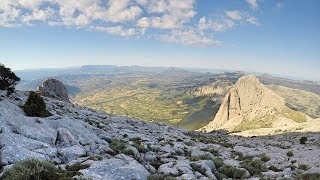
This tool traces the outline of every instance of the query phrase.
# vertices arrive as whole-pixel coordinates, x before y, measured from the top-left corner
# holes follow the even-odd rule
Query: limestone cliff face
[[[265,86],[254,76],[250,75],[251,76],[245,76],[239,79],[235,85],[235,86],[231,88],[225,97],[221,106],[214,120],[201,130],[210,131],[217,129],[222,129],[231,130],[240,125],[244,121],[249,122],[252,120],[256,120],[263,117],[267,115],[270,116],[274,115],[282,111],[285,107],[285,103],[283,99]]]

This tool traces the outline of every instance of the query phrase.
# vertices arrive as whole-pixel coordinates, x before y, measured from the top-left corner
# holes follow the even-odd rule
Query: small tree
[[[35,92],[31,91],[28,97],[28,98],[27,102],[23,105],[23,109],[27,116],[34,117],[47,117],[53,115],[46,109],[46,105],[43,99],[40,95]]]
[[[0,90],[8,90],[9,94],[13,92],[14,91],[14,87],[20,80],[20,78],[16,76],[14,72],[11,71],[11,69],[6,67],[2,64],[0,64]]]

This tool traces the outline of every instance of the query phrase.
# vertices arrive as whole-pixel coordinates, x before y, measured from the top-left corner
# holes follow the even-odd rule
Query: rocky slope
[[[232,178],[255,179],[262,177],[267,178],[286,178],[291,179],[300,177],[300,174],[313,173],[320,173],[320,149],[320,133],[291,134],[250,138],[228,135],[222,132],[215,132],[207,134],[179,129],[159,123],[149,123],[121,116],[112,116],[105,113],[74,105],[70,103],[49,98],[45,98],[47,109],[54,115],[46,118],[26,117],[20,106],[27,100],[27,92],[16,92],[9,97],[5,97],[5,92],[0,91],[0,155],[1,165],[6,170],[16,163],[29,158],[35,158],[52,162],[62,169],[78,164],[87,165],[80,171],[82,178],[107,180],[122,179],[137,179],[146,180],[148,176],[152,178],[156,174],[163,179],[166,175],[176,179],[215,179]],[[302,136],[306,136],[308,140],[306,145],[299,144],[299,140]],[[288,151],[292,151],[293,156],[287,157]],[[304,164],[307,168],[298,168]]]
[[[307,119],[305,115],[299,112],[294,111],[286,106],[284,99],[262,84],[256,77],[250,75],[242,77],[238,80],[234,87],[231,88],[224,99],[222,104],[218,112],[213,121],[203,128],[201,130],[209,132],[216,129],[223,129],[231,131],[243,131],[253,129],[266,128],[270,128],[274,127],[276,122],[288,120],[292,120],[293,122],[300,123],[307,121]]]

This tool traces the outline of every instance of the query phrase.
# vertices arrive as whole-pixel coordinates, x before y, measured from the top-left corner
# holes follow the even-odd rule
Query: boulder
[[[143,180],[147,180],[147,178],[150,174],[142,165],[132,158],[128,156],[121,154],[109,159],[105,159],[101,161],[93,163],[88,169],[85,169],[80,171],[83,175],[85,178],[99,180],[119,180],[128,179]]]
[[[174,162],[171,162],[164,164],[160,166],[158,170],[160,174],[161,173],[165,175],[170,175],[177,176],[179,174],[179,170],[175,167],[174,168],[175,163]]]
[[[73,135],[72,135],[70,131],[64,128],[58,128],[57,131],[57,138],[55,144],[55,145],[66,146],[70,146],[78,144],[78,143],[75,139]]]
[[[204,172],[203,176],[204,175],[205,175],[209,178],[214,180],[217,179],[213,173],[212,171],[216,169],[215,165],[214,164],[211,160],[202,160],[194,162],[193,161],[193,165],[197,167],[197,168],[201,170],[201,172]]]
[[[66,101],[68,102],[69,100],[68,91],[66,87],[65,87],[63,83],[55,79],[49,78],[50,79],[46,79],[43,83],[42,86],[39,86],[37,91],[42,95],[53,98],[58,99],[56,100]]]
[[[58,151],[59,156],[60,154],[60,159],[64,161],[64,162],[68,162],[76,159],[86,154],[86,153],[85,149],[81,146],[77,145],[74,145],[74,146],[62,148]]]

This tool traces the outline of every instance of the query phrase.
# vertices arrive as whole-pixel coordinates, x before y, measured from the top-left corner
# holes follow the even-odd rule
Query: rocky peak
[[[65,87],[63,83],[55,79],[49,78],[43,82],[41,86],[39,86],[37,91],[41,94],[48,97],[54,98],[58,100],[65,101],[69,101],[68,91],[66,87]]]
[[[274,115],[280,112],[285,106],[284,100],[279,96],[269,89],[258,80],[255,76],[249,75],[240,78],[237,82],[234,87],[231,88],[225,97],[221,106],[214,120],[205,127],[203,129],[207,131],[211,131],[215,129],[226,129],[230,130],[239,125],[244,121],[256,120],[265,116],[270,115]]]

